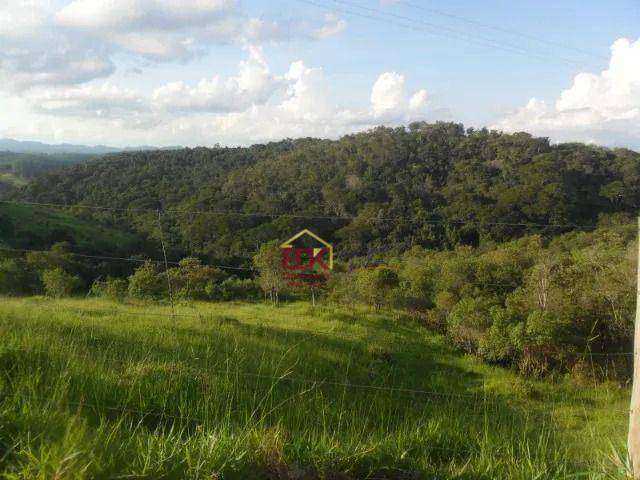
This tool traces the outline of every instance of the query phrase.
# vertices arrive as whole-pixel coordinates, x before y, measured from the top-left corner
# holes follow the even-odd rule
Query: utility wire
[[[233,216],[263,218],[288,218],[345,221],[385,222],[409,221],[407,217],[403,216],[366,218],[350,215],[320,215],[289,213],[273,213],[245,212],[234,210],[208,210],[176,209],[168,208],[161,211],[166,213],[223,216]],[[447,225],[505,226],[524,227],[559,228],[571,228],[594,229],[599,227],[593,224],[559,223],[513,222],[492,222],[469,220],[422,220],[418,221],[424,224]],[[159,209],[147,208],[124,208],[77,204],[73,205],[53,203],[20,201],[0,200],[0,203],[7,204],[62,208],[97,210],[134,213],[139,212],[151,212],[156,213]]]
[[[180,265],[179,262],[156,260],[150,260],[120,257],[93,255],[87,255],[79,253],[65,251],[59,254],[50,250],[22,249],[12,248],[0,246],[0,251],[20,253],[39,253],[51,255],[58,255],[62,256],[67,255],[83,258],[96,259],[108,261],[121,261],[137,263],[151,263],[168,266],[168,264],[175,265]],[[475,284],[479,284],[483,287],[487,286],[496,287],[516,288],[523,285],[524,282],[516,283],[485,282],[477,279],[470,279],[466,284],[476,286]],[[246,271],[255,271],[255,269],[248,267],[244,267],[213,264],[205,264],[208,266],[223,269]],[[258,252],[243,252],[241,253],[250,256],[254,255]],[[378,263],[370,263],[364,266],[376,266]]]
[[[395,3],[403,4],[411,8],[431,13],[463,22],[472,25],[497,32],[506,34],[530,40],[554,47],[558,47],[566,50],[570,50],[602,61],[610,61],[607,57],[593,52],[558,42],[551,41],[545,38],[536,36],[518,31],[481,22],[477,20],[462,16],[453,14],[449,12],[428,7],[406,0],[395,0]]]
[[[518,46],[499,42],[479,36],[468,35],[450,27],[440,25],[413,18],[339,0],[331,0],[336,4],[342,4],[350,8],[338,7],[322,3],[318,0],[298,0],[296,1],[312,5],[333,12],[337,11],[344,14],[374,20],[412,30],[421,33],[428,33],[453,38],[467,42],[516,54],[523,55],[529,58],[534,57],[546,61],[551,61],[566,64],[574,67],[584,65],[574,60],[556,56],[554,57],[525,50]],[[355,6],[359,11],[353,10]]]
[[[141,259],[122,257],[95,255],[91,255],[72,252],[63,252],[58,255],[68,255],[83,258],[111,261],[121,261],[137,263],[146,263],[148,262],[161,265],[165,264],[164,260],[146,259]],[[4,251],[20,253],[40,253],[45,254],[56,255],[58,254],[49,250],[26,249],[12,248],[0,246],[0,251]],[[248,267],[243,267],[226,265],[210,264],[207,266],[223,269],[248,271],[252,271],[255,269]],[[167,261],[166,264],[179,265],[179,262]]]

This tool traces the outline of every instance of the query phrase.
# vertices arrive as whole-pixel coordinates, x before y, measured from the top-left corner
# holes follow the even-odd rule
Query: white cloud
[[[60,10],[56,16],[57,23],[63,26],[92,30],[129,32],[178,30],[205,25],[222,16],[234,12],[236,5],[235,0],[182,0],[178,1],[168,0],[75,0]]]
[[[53,0],[32,0],[10,1],[0,2],[0,77],[6,89],[22,90],[41,85],[61,85],[78,84],[110,76],[117,68],[114,59],[120,54],[126,54],[126,58],[147,66],[157,63],[178,61],[185,62],[204,55],[215,45],[230,44],[241,46],[299,38],[311,40],[323,38],[339,33],[346,25],[337,16],[329,15],[321,22],[302,21],[295,24],[247,17],[234,0],[74,0],[65,5]]]
[[[262,104],[266,102],[280,85],[281,81],[271,74],[259,48],[249,47],[249,59],[240,62],[238,75],[223,79],[218,74],[209,79],[202,79],[197,85],[192,87],[180,82],[173,82],[157,88],[151,93],[154,107],[173,112],[232,112],[244,110],[254,104]]]
[[[561,92],[557,100],[552,104],[533,98],[523,107],[495,124],[493,128],[509,131],[524,130],[535,134],[547,136],[556,141],[576,141],[595,142],[607,145],[623,145],[640,147],[640,39],[633,42],[626,39],[620,39],[612,44],[609,67],[599,74],[589,73],[580,73],[576,75],[570,88]]]
[[[34,94],[30,99],[32,103],[39,111],[57,115],[87,117],[110,118],[125,117],[131,113],[148,111],[148,104],[139,93],[131,89],[127,89],[106,83],[100,86],[86,85],[79,87],[59,88],[40,93]]]
[[[47,2],[40,0],[24,0],[20,2],[12,2],[8,1],[0,2],[0,38],[24,38],[32,35],[44,26],[47,18]]]
[[[371,94],[371,103],[374,115],[378,117],[385,115],[395,115],[402,106],[404,98],[404,77],[394,72],[385,72],[379,76],[373,86]]]
[[[426,108],[428,104],[428,95],[426,90],[422,89],[412,95],[409,101],[408,106],[410,110],[414,112],[418,112],[418,113]]]
[[[254,18],[248,20],[241,26],[242,30],[241,36],[248,42],[253,43],[259,43],[279,41],[288,41],[299,38],[313,40],[319,40],[331,37],[341,33],[347,28],[347,22],[343,19],[332,13],[328,13],[324,15],[324,21],[320,24],[306,20],[298,20],[294,22],[285,20],[281,20],[277,21]]]
[[[109,83],[99,85],[94,82],[80,87],[41,87],[24,96],[29,101],[20,106],[11,105],[23,122],[13,122],[0,135],[34,138],[31,132],[38,132],[37,138],[44,141],[64,141],[85,143],[183,145],[241,144],[304,136],[335,137],[381,124],[394,125],[415,119],[424,119],[427,94],[423,89],[410,96],[406,95],[403,76],[393,72],[382,73],[372,85],[371,103],[350,110],[338,107],[321,68],[308,66],[302,61],[293,62],[285,73],[279,75],[272,73],[259,48],[249,47],[247,58],[240,63],[236,74],[228,77],[216,75],[192,85],[177,82],[161,85],[148,94]]]
[[[314,31],[312,35],[316,38],[325,38],[336,35],[344,31],[347,26],[347,22],[343,19],[339,18],[336,14],[330,13],[325,14],[325,24]]]
[[[398,120],[411,120],[407,116],[408,112],[419,116],[423,112],[427,105],[428,96],[426,90],[420,90],[407,99],[405,89],[405,77],[395,72],[385,72],[379,76],[373,86],[371,94],[371,106],[373,117],[377,119]]]
[[[7,42],[5,48],[0,50],[0,74],[5,80],[5,88],[20,91],[37,85],[65,85],[85,82],[93,79],[107,77],[115,71],[115,66],[109,57],[98,51],[93,51],[79,48],[59,38],[53,37],[48,40],[44,39],[27,45],[15,46]]]

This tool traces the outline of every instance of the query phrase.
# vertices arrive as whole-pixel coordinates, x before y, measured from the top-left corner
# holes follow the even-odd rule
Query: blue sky
[[[124,0],[8,1],[0,4],[0,41],[9,46],[0,53],[0,136],[54,142],[106,143],[111,145],[242,144],[306,135],[335,137],[381,124],[397,125],[416,120],[449,120],[510,131],[524,130],[560,141],[574,140],[640,148],[640,1],[551,1],[301,0],[244,1],[224,0]]]

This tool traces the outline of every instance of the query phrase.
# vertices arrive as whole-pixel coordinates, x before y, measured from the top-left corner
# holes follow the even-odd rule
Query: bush
[[[150,262],[146,262],[135,271],[129,278],[128,292],[130,296],[142,299],[157,299],[166,295],[168,291],[167,288],[166,279],[157,270],[154,264]]]
[[[493,363],[508,364],[514,362],[518,355],[518,348],[516,335],[520,330],[521,324],[509,310],[494,305],[489,312],[492,322],[479,344],[479,354],[486,360]]]
[[[0,260],[0,294],[9,295],[19,295],[32,294],[39,290],[39,281],[37,273],[31,270],[24,260],[18,259],[8,258],[4,260]]]
[[[71,296],[74,293],[81,287],[81,281],[78,276],[72,275],[59,268],[54,269],[44,271],[42,275],[42,281],[46,295],[51,297],[58,298]]]
[[[241,279],[234,277],[230,277],[219,283],[212,283],[207,286],[207,294],[209,298],[227,301],[232,300],[259,300],[261,297],[261,289],[255,280],[251,279]]]
[[[479,297],[474,298],[464,298],[457,303],[452,309],[447,318],[447,330],[448,334],[457,345],[466,351],[476,353],[487,329],[492,325],[491,308],[497,305],[495,298]]]
[[[127,295],[128,289],[127,280],[108,277],[105,281],[96,280],[91,287],[90,293],[95,296],[107,298],[114,300],[122,300]]]
[[[394,290],[399,284],[399,279],[397,273],[388,267],[383,266],[379,266],[371,269],[364,269],[359,271],[356,277],[356,287],[361,299],[373,307],[377,310],[384,306],[390,305],[393,296]]]
[[[353,305],[358,299],[358,292],[354,289],[355,275],[350,272],[334,272],[329,277],[327,283],[328,296],[332,301],[347,305]]]

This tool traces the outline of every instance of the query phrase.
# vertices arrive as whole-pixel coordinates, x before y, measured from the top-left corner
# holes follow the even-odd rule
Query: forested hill
[[[180,209],[165,216],[167,233],[175,249],[215,257],[244,256],[262,242],[287,236],[305,226],[335,242],[342,256],[363,255],[381,251],[402,251],[414,244],[437,248],[491,240],[500,241],[530,233],[557,234],[571,229],[557,224],[592,225],[602,221],[625,221],[637,212],[640,201],[640,154],[623,148],[614,150],[580,144],[550,145],[548,140],[523,133],[507,134],[484,130],[465,130],[462,125],[453,123],[415,124],[402,128],[380,128],[336,140],[300,139],[242,148],[189,148],[177,150],[118,153],[41,177],[21,190],[19,198],[30,201],[104,206],[121,208]],[[157,235],[156,212],[134,211],[122,218],[135,230],[152,237]],[[291,217],[243,215],[239,213],[295,214]],[[192,210],[213,210],[219,213],[196,213]],[[556,224],[552,227],[512,224]],[[94,215],[109,216],[113,213],[93,211]],[[302,218],[307,216],[346,217],[342,218]]]

